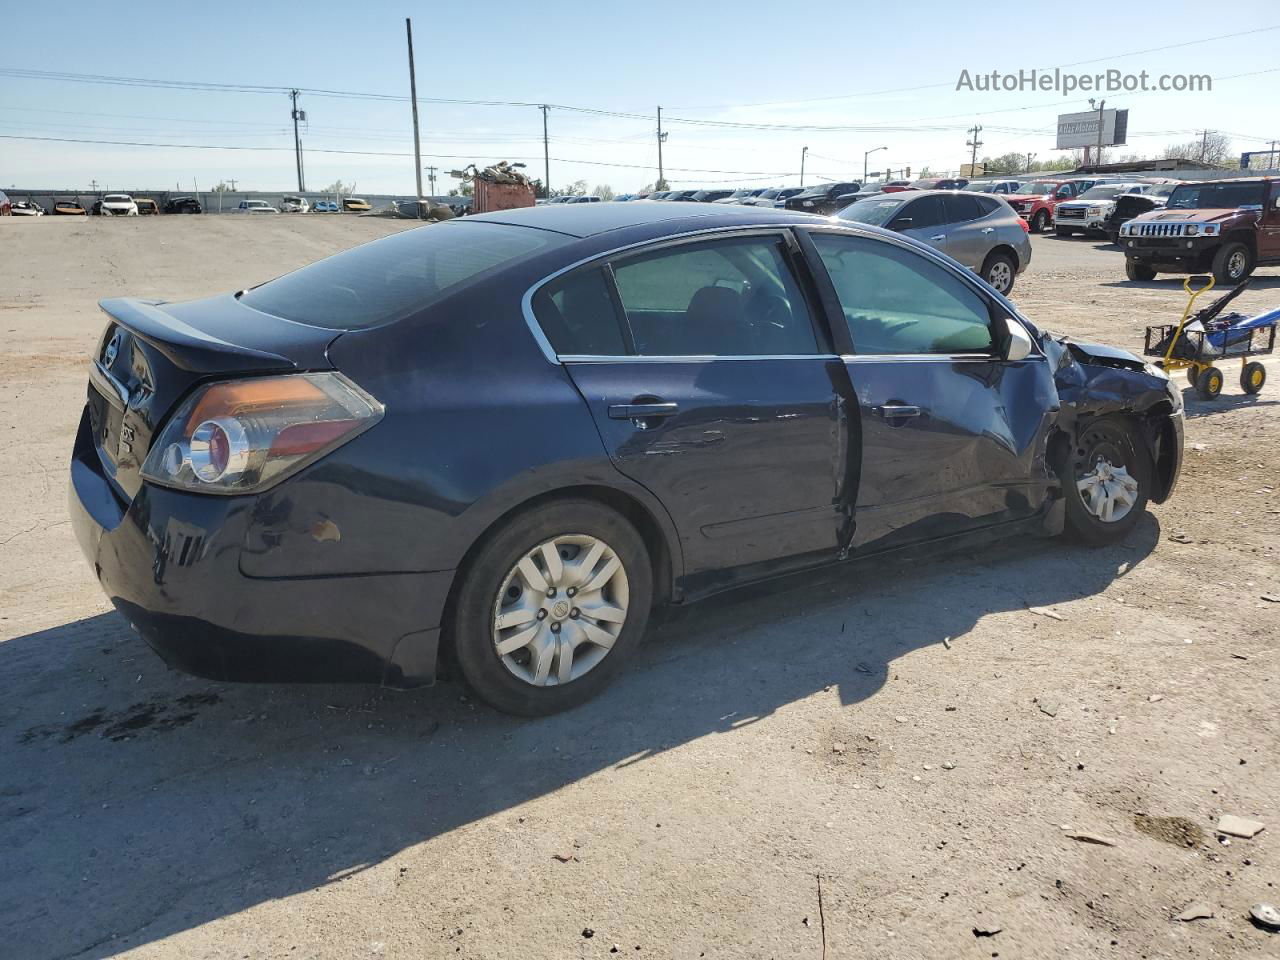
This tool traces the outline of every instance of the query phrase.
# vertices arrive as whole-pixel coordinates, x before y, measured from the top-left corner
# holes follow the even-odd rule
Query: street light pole
[[[802,156],[800,168],[800,186],[804,187],[804,181],[805,161],[807,153],[809,149],[808,145],[802,148]]]
[[[887,147],[883,146],[875,148],[864,153],[864,186],[868,176],[868,159],[870,155],[876,152],[887,149]]]

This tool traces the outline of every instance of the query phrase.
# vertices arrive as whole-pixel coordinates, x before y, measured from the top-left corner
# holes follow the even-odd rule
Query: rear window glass
[[[422,226],[360,246],[312,264],[246,292],[240,301],[262,312],[311,325],[346,330],[366,328],[399,319],[431,305],[464,284],[481,279],[514,262],[571,242],[573,238],[543,230],[475,221]]]

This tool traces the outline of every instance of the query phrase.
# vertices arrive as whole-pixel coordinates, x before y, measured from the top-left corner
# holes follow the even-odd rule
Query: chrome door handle
[[[624,420],[671,416],[678,412],[678,404],[674,402],[653,402],[647,403],[613,404],[608,406],[608,416],[612,419]]]
[[[910,418],[920,416],[921,410],[919,406],[911,405],[882,405],[874,408],[877,413],[885,419],[904,418]]]
[[[989,227],[981,229],[982,234],[988,234],[993,233],[995,228]]]
[[[929,237],[930,241],[941,241],[945,240],[945,234],[939,234]]]

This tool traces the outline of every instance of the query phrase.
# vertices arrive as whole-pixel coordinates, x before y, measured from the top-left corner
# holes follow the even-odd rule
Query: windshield
[[[971,192],[978,192],[989,193],[995,190],[996,184],[992,182],[971,182],[961,189]]]
[[[570,237],[548,231],[483,222],[448,222],[405,231],[352,249],[307,266],[244,293],[241,302],[259,311],[310,325],[345,330],[366,328],[406,317],[433,304],[458,287],[533,255],[573,241]]]
[[[1166,209],[1234,209],[1245,206],[1263,206],[1265,198],[1265,184],[1260,182],[1208,183],[1178,185],[1171,194]]]
[[[1083,193],[1079,198],[1081,200],[1107,200],[1112,199],[1122,192],[1126,192],[1121,187],[1113,186],[1092,187]]]
[[[133,202],[131,197],[127,195],[107,195],[103,198],[103,202],[112,203],[128,203]]]
[[[1167,197],[1180,185],[1176,184],[1156,184],[1147,191],[1149,195],[1157,197]]]
[[[1012,192],[1017,195],[1040,195],[1052,193],[1057,185],[1053,182],[1041,181],[1037,181],[1026,184],[1022,184],[1016,191]]]
[[[906,199],[888,199],[881,197],[874,197],[855,202],[837,213],[837,218],[879,226],[883,226],[891,220],[905,203]]]

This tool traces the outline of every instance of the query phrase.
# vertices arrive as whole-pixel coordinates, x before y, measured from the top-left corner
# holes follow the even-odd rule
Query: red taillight
[[[1019,224],[1024,231],[1024,232],[1029,234],[1030,230],[1027,221],[1023,219],[1019,216],[1017,219]]]

